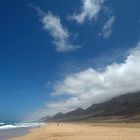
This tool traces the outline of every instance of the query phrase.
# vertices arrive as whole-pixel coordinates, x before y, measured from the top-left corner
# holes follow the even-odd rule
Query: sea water
[[[39,127],[40,125],[44,125],[44,123],[33,123],[29,122],[15,123],[0,122],[0,140],[6,140],[10,138],[23,135],[29,132],[29,129],[32,128]]]
[[[21,128],[35,127],[36,127],[38,126],[43,124],[39,123],[33,123],[29,122],[17,123],[9,123],[1,122],[0,125],[0,130],[8,129]]]

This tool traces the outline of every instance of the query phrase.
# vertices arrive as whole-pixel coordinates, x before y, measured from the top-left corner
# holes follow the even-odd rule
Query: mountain
[[[63,119],[64,114],[60,112],[61,113],[58,113],[52,117],[48,119],[51,121],[53,121],[60,120],[62,117]]]
[[[101,121],[109,122],[113,121],[131,121],[135,122],[139,121],[140,123],[140,92],[136,92],[138,93],[131,93],[119,96],[112,99],[103,103],[95,104],[94,104],[86,109],[79,108],[70,112],[63,114],[64,113],[59,113],[50,118],[49,118],[44,121],[93,121],[91,122],[96,121],[96,122]]]
[[[89,112],[95,112],[94,115],[95,116],[104,116],[121,115],[126,115],[138,112],[140,113],[140,92],[137,92],[137,93],[122,95],[118,97],[114,98],[113,99],[103,103],[93,105],[90,107],[86,109],[87,114]]]
[[[77,108],[77,109],[72,111],[65,114],[64,114],[63,118],[60,119],[61,120],[62,119],[62,121],[67,121],[71,120],[72,121],[73,120],[74,121],[76,116],[79,116],[81,114],[82,116],[82,112],[83,114],[85,110],[81,108]]]

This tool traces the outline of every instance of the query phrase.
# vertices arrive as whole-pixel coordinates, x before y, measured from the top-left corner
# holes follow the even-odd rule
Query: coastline
[[[87,140],[85,139],[92,140],[117,140],[133,140],[131,139],[139,140],[140,138],[140,123],[58,123],[60,124],[54,123],[50,123],[52,124],[45,125],[38,128],[31,129],[30,132],[23,136],[12,138],[7,140],[10,140],[53,140]]]
[[[23,136],[31,132],[30,131],[31,128],[16,128],[14,129],[8,129],[0,130],[0,140],[7,140],[14,137],[18,137]]]
[[[10,138],[21,136],[25,135],[29,133],[31,129],[40,127],[40,126],[45,124],[43,123],[39,123],[35,122],[37,123],[33,122],[32,123],[30,122],[20,122],[16,123],[18,122],[12,123],[2,123],[4,122],[0,123],[0,140],[6,140]]]

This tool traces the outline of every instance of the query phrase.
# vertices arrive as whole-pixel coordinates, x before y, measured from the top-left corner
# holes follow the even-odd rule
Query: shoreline
[[[140,123],[51,123],[38,128],[30,129],[29,133],[23,136],[12,138],[7,140],[10,140],[53,140],[87,140],[85,139],[92,140],[117,140],[133,140],[131,139],[139,140],[140,138]]]
[[[6,140],[16,137],[20,137],[26,135],[30,133],[30,129],[32,128],[15,128],[13,129],[6,129],[0,130],[0,140]]]

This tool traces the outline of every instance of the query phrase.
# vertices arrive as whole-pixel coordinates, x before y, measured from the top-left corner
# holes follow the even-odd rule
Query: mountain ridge
[[[45,122],[60,122],[75,121],[73,122],[80,121],[87,121],[91,122],[102,121],[108,122],[112,121],[116,122],[117,121],[134,121],[132,122],[139,121],[140,123],[140,92],[136,92],[134,93],[130,93],[118,96],[102,103],[94,104],[87,108],[86,109],[78,108],[72,111],[68,112],[64,114],[62,113],[58,113],[53,116],[46,119]]]

